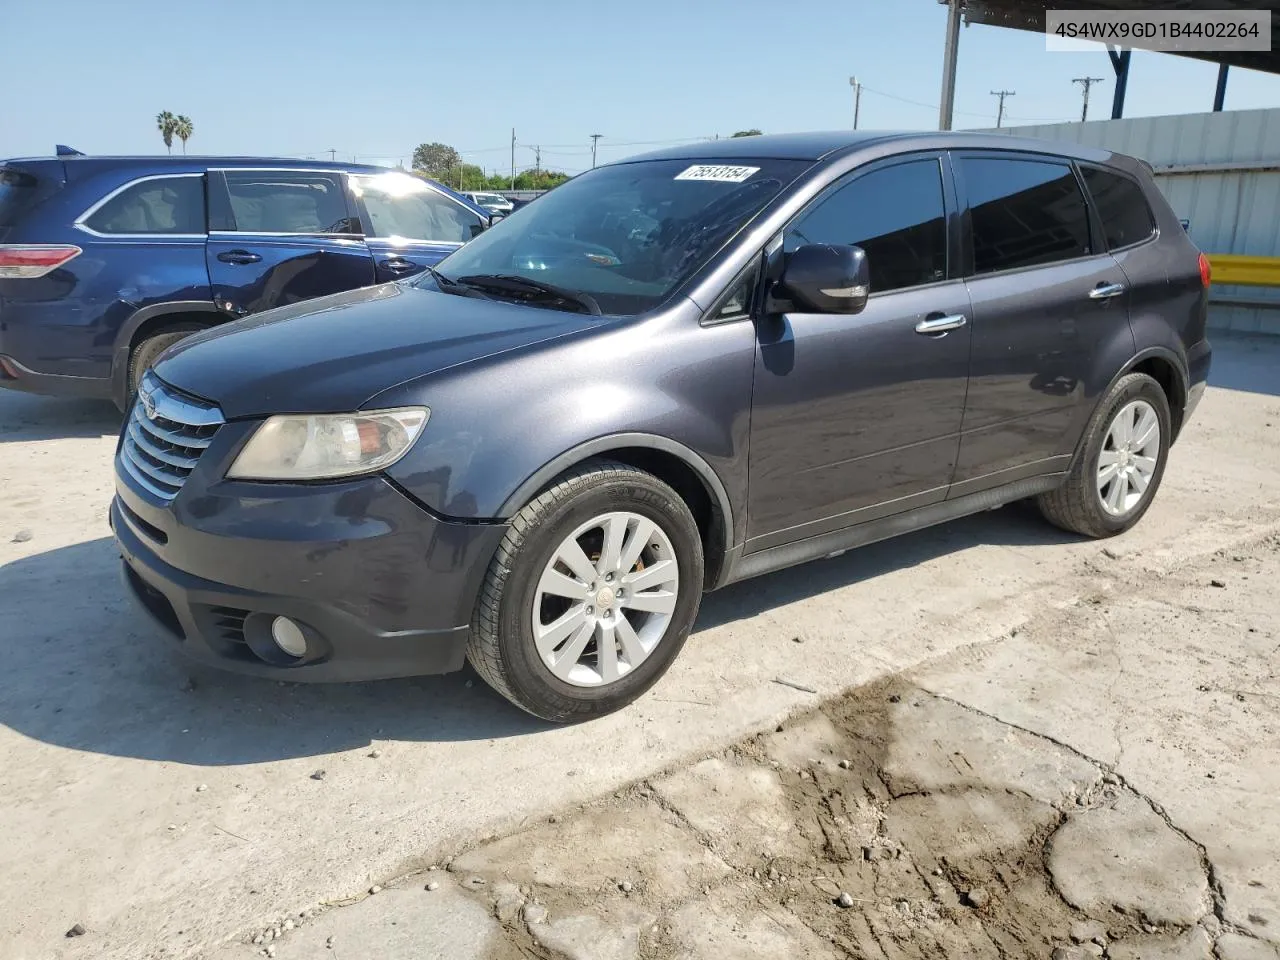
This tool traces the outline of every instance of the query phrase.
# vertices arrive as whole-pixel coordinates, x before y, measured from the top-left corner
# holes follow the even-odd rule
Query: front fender
[[[702,478],[725,518],[731,540],[742,541],[755,329],[747,322],[702,328],[691,305],[663,317],[605,324],[581,335],[457,367],[384,392],[373,404],[382,408],[421,402],[433,410],[425,433],[410,453],[387,471],[393,479],[433,511],[454,519],[508,518],[553,477],[586,458],[625,448],[656,449],[678,457]]]

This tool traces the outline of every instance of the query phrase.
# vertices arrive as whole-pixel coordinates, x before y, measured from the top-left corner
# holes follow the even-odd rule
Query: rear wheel
[[[1171,417],[1167,398],[1158,382],[1146,374],[1135,373],[1124,376],[1105,394],[1087,428],[1082,449],[1062,487],[1038,497],[1038,504],[1045,517],[1060,528],[1100,539],[1123,532],[1138,522],[1149,507],[1162,480],[1172,436]]]
[[[601,461],[572,470],[517,514],[487,573],[473,619],[467,657],[486,682],[522,709],[543,719],[560,722],[585,719],[617,710],[639,697],[660,678],[683,646],[697,613],[703,587],[703,554],[699,531],[686,504],[670,487],[648,474],[621,464]]]
[[[184,325],[177,327],[170,327],[146,337],[134,345],[130,357],[128,376],[128,388],[130,398],[135,395],[144,375],[154,364],[157,358],[170,346],[204,328],[197,325]]]

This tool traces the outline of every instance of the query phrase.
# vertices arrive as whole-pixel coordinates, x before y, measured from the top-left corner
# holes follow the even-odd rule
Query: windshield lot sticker
[[[759,170],[758,167],[746,166],[703,164],[689,167],[674,177],[675,180],[718,181],[716,182],[742,183]]]

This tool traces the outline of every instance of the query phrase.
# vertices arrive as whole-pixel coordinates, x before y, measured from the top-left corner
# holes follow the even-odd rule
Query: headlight
[[[306,480],[342,477],[381,470],[401,458],[421,433],[429,418],[430,410],[421,406],[400,409],[331,415],[282,415],[270,417],[256,430],[227,473],[227,478],[259,480]]]

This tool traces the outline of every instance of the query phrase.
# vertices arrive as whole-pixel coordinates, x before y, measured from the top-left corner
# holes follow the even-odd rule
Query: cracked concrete
[[[1280,771],[1254,764],[1274,750],[1280,707],[1274,684],[1280,664],[1279,601],[1266,587],[1280,577],[1280,536],[1272,532],[1182,567],[1160,570],[1124,559],[1096,566],[1081,600],[1045,610],[1011,634],[851,693],[717,754],[463,852],[445,870],[412,878],[403,896],[422,897],[425,875],[480,910],[502,937],[491,941],[485,960],[516,955],[577,960],[839,958],[890,960],[1053,958],[1057,960],[1280,960],[1280,924],[1272,924],[1280,882]],[[1226,565],[1234,575],[1230,622],[1208,603]],[[330,913],[306,923],[323,932]],[[367,908],[365,904],[331,914],[340,918]]]
[[[1213,386],[1175,449],[1157,502],[1138,528],[1103,545],[1061,535],[1017,505],[729,588],[708,598],[686,651],[649,697],[586,728],[546,729],[511,709],[464,676],[338,687],[283,685],[195,668],[159,649],[127,609],[104,521],[117,419],[91,405],[0,393],[0,605],[7,614],[0,644],[0,959],[129,960],[261,955],[251,938],[289,918],[296,926],[274,942],[278,955],[367,938],[382,959],[429,957],[450,940],[416,913],[415,897],[435,898],[424,911],[476,904],[489,920],[457,922],[493,959],[563,956],[547,936],[592,940],[592,917],[643,958],[750,949],[866,957],[1050,957],[1054,950],[1092,951],[1070,933],[1085,918],[1059,895],[1044,867],[1046,841],[1073,814],[1139,796],[1199,852],[1213,909],[1190,930],[1121,915],[1106,923],[1107,948],[1172,949],[1201,928],[1222,960],[1279,960],[1276,743],[1280,743],[1277,604],[1267,591],[1280,572],[1259,537],[1280,522],[1280,393],[1231,389],[1233,344],[1217,341]],[[450,854],[484,855],[495,837],[513,842],[473,886],[458,872],[415,873]],[[755,799],[763,819],[725,817],[713,804]],[[713,758],[725,780],[712,792],[687,768]],[[1253,370],[1276,370],[1280,343],[1253,354]],[[951,837],[928,803],[956,812]],[[791,813],[787,831],[770,831],[780,802]],[[775,682],[779,676],[817,691],[817,696]]]

